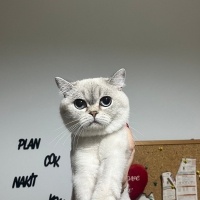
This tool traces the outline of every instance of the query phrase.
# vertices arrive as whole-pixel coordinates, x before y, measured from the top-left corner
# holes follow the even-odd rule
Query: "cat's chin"
[[[86,124],[82,127],[82,131],[81,131],[82,133],[78,136],[80,137],[84,137],[99,136],[106,135],[107,133],[105,131],[105,125],[104,125],[99,122],[94,121],[92,122],[91,122],[86,125]]]
[[[86,128],[86,130],[102,130],[104,127],[101,123],[97,121],[94,121],[90,123]]]

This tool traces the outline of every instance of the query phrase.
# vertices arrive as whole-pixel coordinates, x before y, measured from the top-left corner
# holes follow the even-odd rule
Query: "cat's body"
[[[124,85],[125,77],[125,70],[121,69],[110,78],[103,78],[87,79],[71,83],[68,82],[60,78],[56,78],[56,82],[60,90],[63,94],[65,98],[62,101],[60,107],[60,112],[64,123],[71,133],[72,134],[71,155],[71,161],[73,180],[73,187],[72,200],[129,200],[128,189],[123,190],[122,187],[123,178],[127,170],[128,161],[131,153],[129,147],[128,136],[125,127],[129,114],[129,103],[127,97],[121,89]]]

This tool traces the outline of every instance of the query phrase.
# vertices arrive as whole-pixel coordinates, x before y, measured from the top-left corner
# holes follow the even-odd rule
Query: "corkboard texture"
[[[133,163],[141,164],[147,168],[148,176],[148,183],[146,187],[144,193],[148,194],[152,192],[156,200],[162,200],[162,189],[161,174],[168,171],[172,172],[174,179],[178,171],[182,158],[195,158],[197,166],[197,171],[200,170],[200,140],[172,140],[172,141],[169,140],[165,141],[151,141],[137,142],[135,147],[136,151]],[[198,194],[198,198],[200,198],[200,180],[198,174],[197,176]]]

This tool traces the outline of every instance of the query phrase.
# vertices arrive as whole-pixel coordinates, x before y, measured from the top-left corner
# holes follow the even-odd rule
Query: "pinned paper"
[[[175,181],[172,176],[172,173],[170,172],[165,172],[163,173],[162,174],[162,178],[163,194],[163,200],[176,200],[176,185]]]
[[[196,173],[196,159],[184,158],[183,158],[179,168],[178,172],[176,176],[176,196],[177,200],[198,200],[197,194],[197,190]]]

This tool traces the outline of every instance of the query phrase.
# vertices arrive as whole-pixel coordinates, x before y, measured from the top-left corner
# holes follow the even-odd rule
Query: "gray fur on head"
[[[129,111],[129,102],[127,97],[123,91],[120,89],[125,86],[125,78],[126,74],[125,69],[119,69],[112,77],[108,78],[95,78],[85,79],[71,83],[59,77],[55,78],[58,87],[65,98],[61,101],[60,110],[61,115],[64,122],[67,128],[73,133],[81,132],[80,136],[88,136],[104,134],[109,134],[120,129],[120,128],[124,126],[128,119]],[[105,97],[111,98],[111,102],[109,106],[102,106],[101,103]],[[85,102],[84,107],[80,109],[75,106],[75,101],[80,100]],[[95,113],[95,117],[90,113]]]

